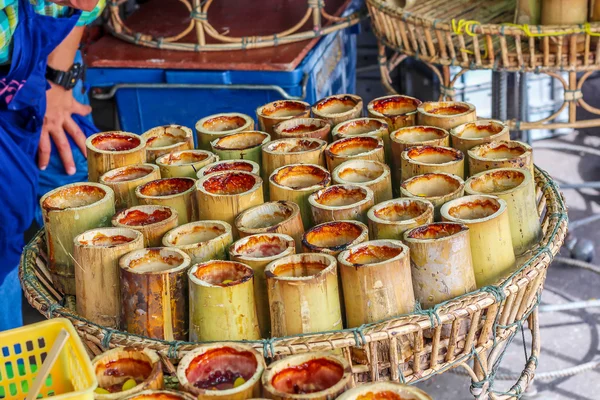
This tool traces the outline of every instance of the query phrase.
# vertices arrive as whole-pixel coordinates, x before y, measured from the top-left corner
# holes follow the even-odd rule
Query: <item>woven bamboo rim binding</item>
[[[332,15],[326,12],[324,0],[307,0],[308,6],[307,11],[294,26],[280,33],[264,36],[233,37],[220,34],[217,28],[213,27],[209,21],[208,13],[213,0],[179,0],[190,13],[190,20],[188,25],[177,35],[166,37],[156,37],[152,35],[134,31],[128,27],[121,17],[126,0],[107,0],[108,17],[105,25],[107,30],[117,38],[138,45],[162,49],[200,52],[209,51],[240,50],[269,47],[311,39],[335,32],[357,24],[366,12],[359,11],[345,17]],[[181,40],[195,30],[196,42],[182,42]],[[313,20],[309,30],[301,30],[309,20]],[[218,43],[207,43],[208,38],[214,39]]]
[[[355,382],[390,380],[410,383],[422,380],[460,364],[463,368],[467,360],[485,356],[486,350],[493,348],[500,342],[509,340],[528,318],[530,328],[537,323],[537,306],[548,266],[561,247],[567,232],[567,210],[558,188],[545,171],[536,168],[536,191],[538,198],[538,211],[542,220],[543,240],[527,254],[530,258],[519,260],[520,268],[496,286],[489,286],[441,304],[430,310],[418,310],[409,314],[352,329],[247,342],[267,357],[336,349],[341,349],[344,356],[351,363]],[[26,246],[21,260],[19,273],[27,301],[47,317],[65,317],[71,320],[91,353],[97,354],[108,348],[119,346],[140,346],[154,349],[171,358],[180,359],[197,344],[181,341],[173,342],[155,340],[109,329],[96,325],[76,315],[72,298],[64,298],[52,288],[46,266],[47,261],[42,231]],[[520,393],[533,378],[539,352],[539,341],[537,341],[515,391]],[[363,348],[368,358],[368,364],[352,363],[351,350],[354,346]],[[396,343],[407,340],[413,345],[409,354],[401,354]],[[480,378],[480,390],[490,382],[484,378]],[[466,323],[469,327],[466,333],[458,329]],[[532,329],[535,339],[539,330]]]

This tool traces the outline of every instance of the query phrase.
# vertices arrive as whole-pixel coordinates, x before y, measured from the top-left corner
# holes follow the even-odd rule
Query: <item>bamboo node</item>
[[[576,101],[582,98],[583,98],[582,90],[578,89],[576,90],[565,90],[564,93],[564,100],[567,101]]]

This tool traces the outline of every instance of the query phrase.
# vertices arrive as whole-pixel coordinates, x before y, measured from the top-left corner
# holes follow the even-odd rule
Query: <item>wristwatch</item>
[[[47,80],[68,90],[73,89],[76,84],[78,80],[83,79],[85,72],[85,67],[79,63],[75,63],[68,71],[62,71],[54,69],[49,66],[46,67],[46,72],[45,76]]]

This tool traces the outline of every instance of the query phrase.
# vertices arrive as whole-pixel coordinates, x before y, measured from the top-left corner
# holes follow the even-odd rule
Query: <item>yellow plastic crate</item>
[[[97,380],[90,360],[76,331],[68,319],[57,318],[0,333],[0,399],[25,399],[33,380],[51,348],[62,327],[71,335],[61,351],[47,378],[37,398],[70,399],[85,400],[94,398],[93,392],[97,386]]]

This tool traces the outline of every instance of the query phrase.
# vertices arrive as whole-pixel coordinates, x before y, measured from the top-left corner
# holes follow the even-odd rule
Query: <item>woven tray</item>
[[[536,169],[538,208],[544,233],[542,241],[518,262],[520,266],[511,276],[498,284],[457,298],[428,310],[424,310],[353,329],[248,342],[268,358],[290,354],[339,349],[352,365],[356,382],[387,380],[410,382],[424,379],[470,359],[484,357],[487,350],[506,340],[528,319],[531,328],[537,306],[548,267],[563,243],[567,229],[567,210],[557,186],[543,170]],[[92,355],[116,346],[141,346],[151,348],[176,361],[196,345],[188,342],[167,342],[134,335],[98,326],[76,315],[73,297],[64,297],[52,287],[46,267],[44,233],[40,232],[26,247],[22,257],[19,272],[24,292],[29,303],[47,317],[65,317],[71,320]],[[531,379],[536,365],[533,353],[525,384]]]

